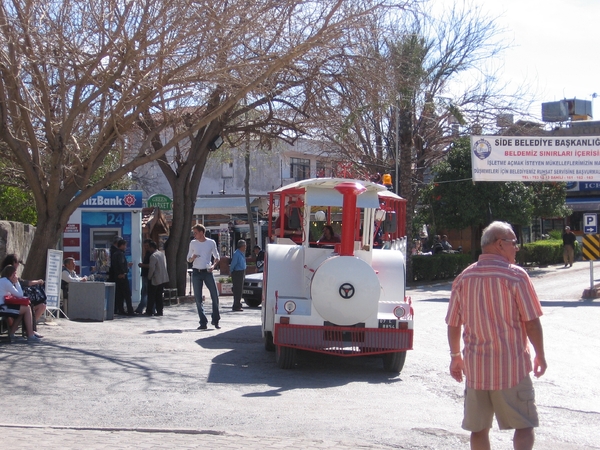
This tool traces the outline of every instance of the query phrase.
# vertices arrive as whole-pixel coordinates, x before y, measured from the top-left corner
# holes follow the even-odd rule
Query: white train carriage
[[[402,371],[406,354],[413,346],[413,311],[410,299],[405,296],[405,221],[406,201],[378,184],[355,180],[332,178],[317,178],[293,183],[270,193],[270,213],[275,219],[269,226],[270,243],[267,247],[263,284],[262,331],[266,350],[275,350],[278,367],[288,369],[295,365],[296,350],[305,350],[341,356],[382,355],[385,369],[394,372]],[[317,243],[313,233],[326,222],[342,229],[338,243]]]

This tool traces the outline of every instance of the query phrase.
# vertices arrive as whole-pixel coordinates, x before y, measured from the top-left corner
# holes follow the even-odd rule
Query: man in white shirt
[[[82,282],[87,281],[87,277],[79,277],[75,270],[76,267],[74,258],[70,257],[66,257],[63,262],[64,267],[62,273],[62,279],[65,283],[76,282]]]
[[[68,257],[63,260],[63,268],[61,276],[61,288],[63,292],[63,296],[65,299],[68,298],[69,283],[74,282],[83,282],[87,281],[87,277],[79,277],[75,271],[75,267],[76,267],[74,258]]]
[[[188,262],[192,263],[193,274],[192,275],[192,283],[194,290],[194,294],[200,320],[200,325],[197,329],[207,329],[208,320],[204,312],[202,294],[203,283],[205,283],[211,295],[212,305],[211,324],[220,329],[219,322],[220,318],[219,309],[219,299],[216,284],[212,273],[214,268],[218,263],[220,258],[215,241],[206,237],[205,234],[206,228],[201,224],[197,224],[192,229],[195,238],[190,242],[187,258]]]

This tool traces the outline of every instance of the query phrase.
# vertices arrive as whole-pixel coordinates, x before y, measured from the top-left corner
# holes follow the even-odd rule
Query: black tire
[[[273,334],[270,332],[265,332],[264,342],[265,350],[271,352],[275,352],[276,348],[273,341]]]
[[[278,367],[285,370],[291,369],[295,366],[296,353],[296,349],[288,347],[280,346],[276,346],[276,360]]]
[[[243,298],[244,302],[250,307],[257,307],[261,305],[261,301],[260,299],[248,298]]]
[[[401,352],[387,353],[383,355],[383,362],[384,370],[389,372],[398,373],[402,371],[405,362],[406,356],[406,350]]]

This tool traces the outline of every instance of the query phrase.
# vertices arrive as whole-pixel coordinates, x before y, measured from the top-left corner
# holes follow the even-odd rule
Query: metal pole
[[[398,186],[399,172],[399,117],[398,108],[399,107],[395,106],[396,129],[395,150],[395,192],[398,196],[399,194]]]

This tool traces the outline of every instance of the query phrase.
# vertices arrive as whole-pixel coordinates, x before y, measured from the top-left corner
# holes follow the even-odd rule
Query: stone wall
[[[18,255],[21,260],[26,262],[29,251],[32,243],[36,228],[32,225],[9,221],[0,221],[0,262],[4,259],[6,255],[14,253]],[[22,271],[22,267],[20,267],[19,276]]]

